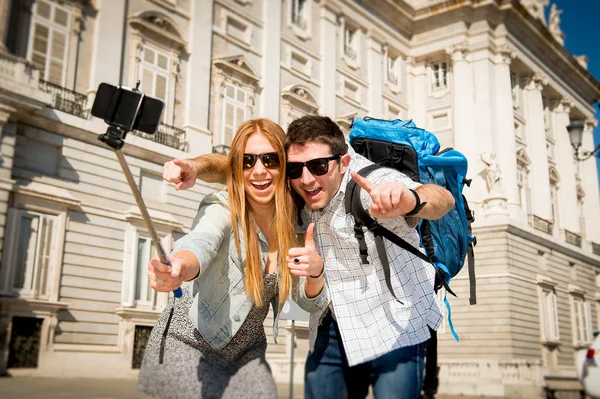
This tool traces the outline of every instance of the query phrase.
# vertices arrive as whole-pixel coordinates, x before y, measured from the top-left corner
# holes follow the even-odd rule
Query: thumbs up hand
[[[299,276],[313,276],[315,277],[321,275],[324,265],[323,260],[317,252],[314,242],[313,233],[314,235],[314,223],[311,223],[306,231],[305,246],[301,247],[291,248],[288,253],[288,266],[292,275]]]
[[[397,182],[383,182],[376,184],[371,183],[370,181],[356,173],[352,171],[351,176],[355,182],[371,196],[373,202],[369,210],[370,216],[378,218],[395,218],[406,214],[414,209],[416,205],[416,199],[404,184]]]

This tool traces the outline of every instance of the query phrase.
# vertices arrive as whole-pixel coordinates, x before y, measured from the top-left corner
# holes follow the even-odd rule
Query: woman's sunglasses
[[[277,153],[273,152],[272,153],[254,154],[249,154],[247,153],[243,154],[242,165],[244,170],[250,169],[255,166],[257,159],[261,158],[260,159],[264,167],[270,169],[276,169],[280,167],[280,160]]]
[[[340,154],[336,154],[329,157],[323,158],[318,158],[305,162],[287,162],[287,179],[296,179],[301,177],[303,172],[303,168],[306,166],[310,173],[316,176],[321,176],[327,173],[329,169],[329,162],[340,158]]]

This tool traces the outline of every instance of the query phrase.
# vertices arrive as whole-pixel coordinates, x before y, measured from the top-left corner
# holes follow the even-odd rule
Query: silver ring
[[[158,286],[162,286],[164,285],[164,281],[161,279],[157,277],[156,276],[156,281]]]
[[[297,264],[298,263],[300,262],[299,258],[295,257],[293,260],[293,262]]]

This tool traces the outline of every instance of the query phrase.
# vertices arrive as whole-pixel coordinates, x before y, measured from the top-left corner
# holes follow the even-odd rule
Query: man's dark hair
[[[295,120],[288,127],[285,143],[286,152],[293,145],[298,145],[303,146],[311,142],[317,142],[329,145],[332,155],[338,154],[342,155],[348,153],[348,147],[343,133],[337,124],[328,117],[322,116],[308,115]]]

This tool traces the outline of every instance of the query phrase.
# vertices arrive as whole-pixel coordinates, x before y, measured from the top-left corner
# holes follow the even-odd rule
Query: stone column
[[[586,231],[585,235],[587,240],[595,243],[600,244],[600,207],[600,193],[598,172],[596,166],[596,159],[593,157],[580,163],[582,187],[585,192],[584,203],[584,215],[587,222],[585,223]],[[585,121],[581,150],[580,148],[580,153],[583,151],[590,151],[594,149],[594,144],[593,133],[594,129],[598,124],[597,120],[590,118]]]
[[[528,82],[525,88],[524,95],[526,126],[526,132],[528,148],[532,149],[528,153],[531,160],[530,170],[531,204],[532,213],[541,218],[551,221],[553,217],[551,209],[549,177],[549,167],[546,149],[546,137],[544,119],[544,111],[542,97],[542,90],[546,82],[541,74],[537,73],[528,77]]]
[[[559,224],[560,228],[576,233],[580,232],[580,227],[578,214],[577,191],[577,184],[576,179],[577,171],[569,136],[566,128],[570,122],[569,114],[575,102],[568,98],[563,98],[556,106],[553,111],[554,115],[552,128],[555,140],[555,152],[557,168],[560,175],[559,202],[560,207],[559,216],[560,219]]]
[[[322,57],[320,62],[320,69],[321,93],[320,97],[321,105],[320,114],[332,118],[334,121],[336,117],[336,86],[337,82],[336,65],[336,57],[337,35],[337,18],[335,12],[331,10],[325,4],[320,6],[320,53]]]
[[[262,79],[261,86],[263,90],[261,94],[261,104],[260,115],[270,119],[275,122],[279,122],[280,116],[280,105],[281,99],[280,92],[281,88],[280,79],[281,71],[280,67],[281,63],[281,30],[282,1],[269,1],[264,8],[264,34],[262,68]]]
[[[408,119],[412,119],[417,126],[425,128],[427,126],[426,113],[426,107],[428,88],[427,89],[426,69],[425,62],[422,61],[418,62],[412,57],[408,57],[406,64],[407,66],[407,93],[409,105],[409,112]]]
[[[507,209],[512,219],[523,219],[522,210],[519,203],[519,195],[517,179],[516,140],[515,136],[511,81],[510,74],[510,64],[516,54],[506,47],[498,50],[494,57],[494,77],[495,83],[493,92],[496,100],[492,101],[493,125],[492,130],[494,134],[492,141],[493,148],[497,155],[498,162],[502,171],[503,182],[503,193],[507,201]]]
[[[474,94],[472,68],[466,59],[467,53],[467,49],[466,45],[462,45],[452,48],[447,52],[451,55],[452,67],[452,83],[453,103],[454,125],[453,140],[454,148],[466,155],[471,162],[476,158],[477,149],[474,143],[473,125],[474,117],[473,112],[474,100]]]
[[[377,118],[382,118],[385,116],[382,111],[382,106],[383,98],[382,94],[383,78],[383,49],[381,43],[376,39],[382,37],[381,33],[370,31],[367,35],[367,64],[369,88],[368,98],[369,110],[368,115]]]
[[[212,151],[212,136],[209,130],[211,84],[212,46],[212,38],[214,2],[210,0],[196,0],[190,3],[190,14],[191,18],[188,41],[188,57],[186,76],[185,110],[183,128],[186,132],[189,145],[188,152],[194,156]]]
[[[93,104],[93,98],[100,83],[105,82],[115,85],[119,82],[121,63],[121,54],[123,35],[123,24],[125,9],[125,0],[97,0],[97,4],[96,8],[99,10],[97,14],[94,29],[95,33],[93,45],[90,84],[88,92],[91,96],[88,100],[88,104]]]

